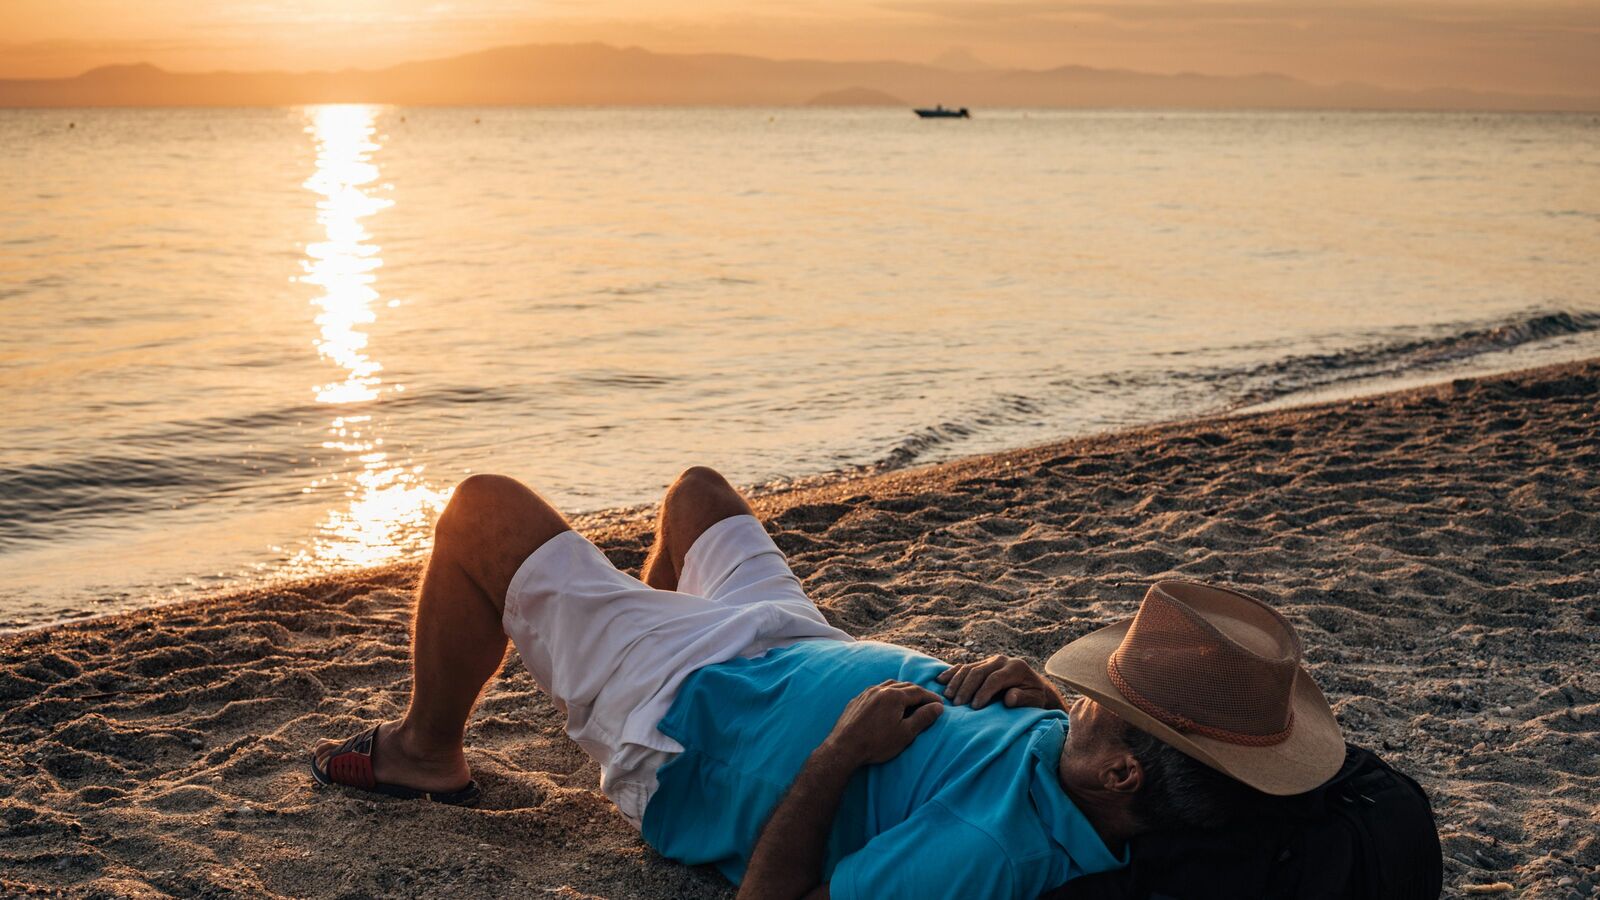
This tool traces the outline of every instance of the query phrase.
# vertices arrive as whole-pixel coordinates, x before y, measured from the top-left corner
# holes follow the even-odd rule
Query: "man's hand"
[[[852,775],[863,765],[883,763],[895,757],[940,715],[944,705],[939,695],[910,683],[890,681],[866,689],[846,706],[829,736],[815,749],[760,834],[738,894],[740,900],[800,900],[827,900],[829,886],[821,881],[829,833],[842,796]]]
[[[848,704],[823,746],[828,752],[836,754],[853,766],[883,763],[897,756],[942,713],[943,703],[938,694],[913,684],[889,680],[864,691]]]
[[[1066,710],[1058,691],[1021,659],[997,654],[979,662],[953,666],[936,676],[936,681],[946,685],[944,695],[957,705],[969,704],[980,710],[999,697],[1006,707],[1030,707]]]

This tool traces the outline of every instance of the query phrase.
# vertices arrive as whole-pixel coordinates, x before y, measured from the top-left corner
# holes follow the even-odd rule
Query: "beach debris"
[[[1472,885],[1462,885],[1461,892],[1469,894],[1494,894],[1511,892],[1515,888],[1508,882],[1495,882],[1486,884]]]

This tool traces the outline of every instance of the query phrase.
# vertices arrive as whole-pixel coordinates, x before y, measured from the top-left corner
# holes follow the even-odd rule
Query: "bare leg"
[[[473,475],[458,485],[435,530],[435,542],[419,593],[413,627],[413,686],[408,710],[401,720],[382,724],[374,764],[375,779],[425,790],[447,791],[461,788],[471,777],[462,749],[465,725],[484,685],[499,670],[508,641],[500,623],[506,591],[518,567],[536,548],[570,527],[553,507],[524,485],[504,476]],[[315,748],[320,760],[338,745],[336,741],[322,741]]]
[[[732,516],[753,514],[751,507],[732,485],[713,469],[697,466],[688,469],[670,486],[662,502],[655,542],[643,567],[642,578],[650,586],[663,590],[675,590],[682,572],[686,554],[697,538],[714,524]]]

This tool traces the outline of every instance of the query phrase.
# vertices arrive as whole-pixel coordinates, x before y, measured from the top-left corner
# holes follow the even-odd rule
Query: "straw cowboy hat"
[[[1286,795],[1309,791],[1334,776],[1345,758],[1344,742],[1330,706],[1303,666],[1300,639],[1283,616],[1260,601],[1230,589],[1180,581],[1162,581],[1150,587],[1134,618],[1099,629],[1068,644],[1048,659],[1046,671],[1143,730],[1201,762],[1267,794]]]

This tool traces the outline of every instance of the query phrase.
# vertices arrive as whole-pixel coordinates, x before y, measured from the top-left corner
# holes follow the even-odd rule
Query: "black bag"
[[[1390,767],[1372,752],[1349,744],[1341,770],[1322,786],[1299,796],[1266,798],[1259,814],[1239,823],[1215,829],[1151,832],[1132,839],[1130,865],[1123,869],[1075,879],[1044,895],[1044,900],[1239,900],[1243,898],[1314,900],[1437,900],[1442,886],[1442,857],[1434,818],[1426,795],[1415,781]]]

